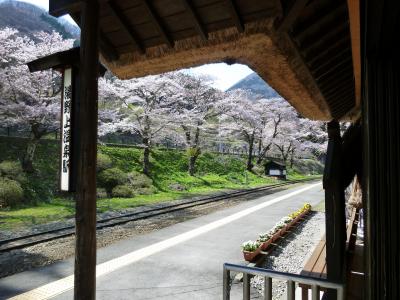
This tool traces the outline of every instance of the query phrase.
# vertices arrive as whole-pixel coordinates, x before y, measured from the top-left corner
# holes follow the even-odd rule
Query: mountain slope
[[[60,33],[65,38],[71,38],[76,39],[79,35],[79,29],[71,24],[66,25],[65,23],[51,16],[43,9],[28,3],[11,0],[4,1],[0,1],[0,28],[9,27],[17,29],[21,34],[32,38],[33,34],[38,31],[50,32],[55,31]]]
[[[226,91],[228,91],[236,89],[240,89],[249,90],[256,94],[266,98],[280,97],[280,95],[261,78],[258,74],[254,72],[244,78],[232,86]]]

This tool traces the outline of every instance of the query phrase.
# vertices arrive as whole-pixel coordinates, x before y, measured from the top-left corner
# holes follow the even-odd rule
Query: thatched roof
[[[129,1],[115,0],[102,3],[100,16],[102,62],[115,74],[123,79],[154,74],[215,62],[236,62],[246,64],[255,71],[304,116],[311,119],[326,120],[343,118],[356,109],[354,77],[347,6],[345,0],[280,1],[234,0],[199,0],[187,1],[157,0],[147,1],[141,0]],[[70,12],[79,23],[79,9],[74,0],[50,0],[50,10],[54,15]],[[70,7],[66,3],[71,2]]]

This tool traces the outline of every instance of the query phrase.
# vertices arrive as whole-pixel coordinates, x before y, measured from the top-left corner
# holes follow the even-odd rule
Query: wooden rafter
[[[345,15],[346,11],[346,5],[344,2],[343,4],[336,7],[327,11],[326,13],[320,15],[317,20],[313,20],[312,19],[311,24],[304,25],[301,29],[297,29],[295,33],[294,32],[294,37],[298,40],[302,40],[307,34],[321,28],[327,23],[342,15]]]
[[[320,71],[313,72],[314,75],[316,79],[319,79],[324,77],[330,74],[332,74],[332,72],[337,70],[338,68],[340,72],[340,69],[343,68],[343,64],[345,69],[346,68],[348,63],[351,63],[351,58],[350,56],[346,56],[344,59],[338,62],[332,66],[328,68],[319,70]],[[335,73],[336,75],[336,72]]]
[[[317,63],[311,64],[309,64],[311,69],[314,71],[317,71],[323,68],[336,61],[341,59],[343,56],[348,54],[349,50],[347,47],[345,47],[329,56],[329,58],[322,60]]]
[[[349,13],[350,25],[351,45],[352,49],[353,69],[355,81],[355,89],[356,105],[359,105],[361,101],[361,59],[360,36],[360,4],[359,0],[347,0]]]
[[[288,31],[289,29],[294,23],[302,11],[303,9],[307,4],[309,0],[295,0],[294,2],[282,19],[278,24],[276,30],[279,31]]]
[[[307,54],[313,49],[318,49],[323,45],[322,49],[325,45],[330,45],[331,43],[336,41],[347,34],[349,27],[348,23],[344,22],[342,22],[333,28],[323,36],[322,35],[319,39],[311,38],[302,41],[302,45],[304,45],[302,48],[303,53]]]
[[[115,48],[110,42],[103,32],[100,29],[99,40],[99,45],[100,51],[104,58],[109,61],[114,61],[119,59],[119,55]]]
[[[120,9],[114,2],[115,1],[108,1],[107,5],[109,9],[112,13],[115,18],[118,22],[121,27],[126,33],[129,37],[131,41],[131,42],[139,51],[142,55],[145,51],[144,47],[139,43],[139,40],[136,34],[130,25],[127,19],[124,15]]]
[[[74,11],[78,11],[81,7],[81,6],[84,1],[82,0],[50,0],[49,3],[49,13],[53,16],[58,17]]]
[[[234,0],[226,0],[225,2],[230,13],[231,17],[234,22],[237,29],[240,33],[244,32],[244,25],[239,13],[238,9],[235,3],[234,4]]]
[[[169,47],[173,47],[174,46],[174,42],[172,38],[167,34],[158,15],[155,11],[153,7],[151,5],[148,0],[142,0],[142,3],[151,18],[153,23],[157,28],[160,34],[163,38],[165,42]]]
[[[323,50],[321,51],[313,51],[305,56],[305,59],[310,63],[308,64],[312,65],[321,61],[321,62],[325,61],[325,57],[328,56],[333,55],[331,54],[335,53],[337,48],[341,48],[346,45],[349,41],[349,37],[348,36],[344,36],[333,43],[332,43]]]
[[[193,6],[191,2],[191,0],[182,0],[182,2],[189,13],[193,22],[195,28],[198,33],[203,40],[207,40],[208,36],[208,35],[204,27],[201,23],[200,19]]]
[[[119,59],[119,54],[115,49],[115,48],[108,39],[104,33],[100,28],[99,30],[99,50],[100,52],[107,61],[111,62]],[[81,19],[79,13],[73,13],[75,14],[71,14],[71,16],[76,23],[80,26]]]

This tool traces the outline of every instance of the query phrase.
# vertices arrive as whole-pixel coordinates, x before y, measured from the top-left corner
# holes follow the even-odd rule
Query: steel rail
[[[272,189],[297,183],[319,180],[318,178],[295,180],[266,186],[236,191],[202,198],[193,200],[193,199],[179,203],[144,210],[98,220],[96,228],[99,230],[107,227],[111,227],[124,224],[129,222],[141,220],[190,208],[228,199]],[[41,243],[61,238],[70,236],[75,234],[75,226],[72,225],[54,229],[16,237],[2,240],[0,240],[0,253],[2,253],[35,245]],[[33,240],[32,239],[40,236],[41,238]]]

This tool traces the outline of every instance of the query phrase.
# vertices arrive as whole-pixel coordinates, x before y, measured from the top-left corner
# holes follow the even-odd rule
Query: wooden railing
[[[320,288],[336,290],[337,292],[337,300],[344,300],[345,294],[344,284],[331,282],[323,279],[319,279],[311,277],[288,273],[285,273],[272,270],[225,263],[223,267],[223,300],[230,300],[231,272],[242,273],[243,275],[243,300],[250,300],[250,281],[251,277],[256,276],[264,277],[264,300],[272,300],[272,280],[274,279],[282,281],[286,281],[287,287],[287,300],[295,300],[295,292],[296,284],[306,284],[311,286],[312,292],[312,299],[315,300],[320,299]]]

